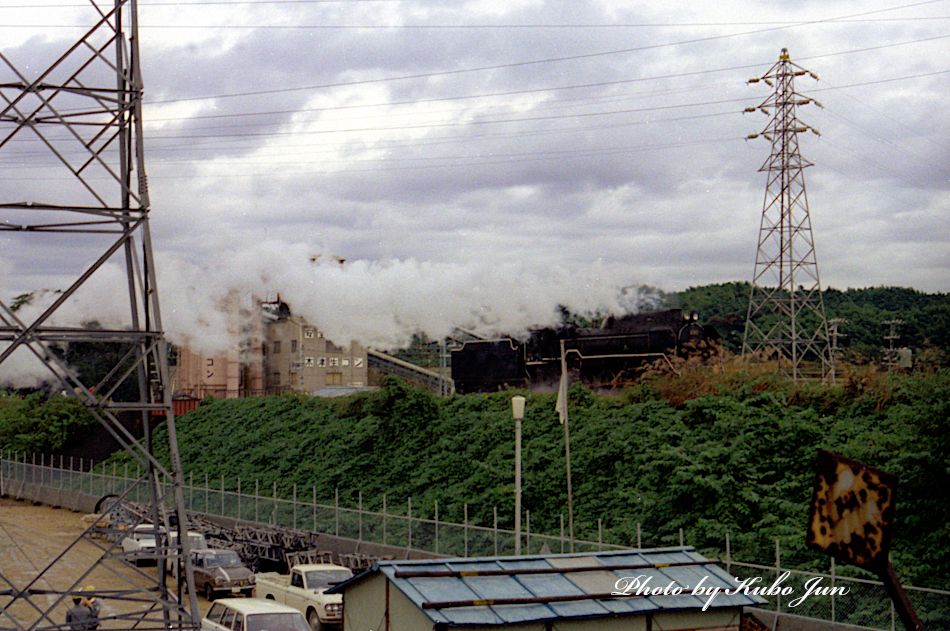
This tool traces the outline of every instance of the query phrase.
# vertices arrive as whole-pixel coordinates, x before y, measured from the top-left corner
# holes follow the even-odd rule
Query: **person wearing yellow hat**
[[[92,585],[88,585],[81,590],[87,595],[81,599],[81,604],[89,609],[92,617],[91,624],[88,628],[93,630],[99,628],[99,615],[101,607],[101,604],[94,594],[96,588]]]

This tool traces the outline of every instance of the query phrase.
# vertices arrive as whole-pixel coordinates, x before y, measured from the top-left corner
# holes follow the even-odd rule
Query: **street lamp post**
[[[519,395],[512,397],[512,412],[515,423],[515,515],[514,519],[515,537],[515,555],[521,555],[521,445],[522,423],[525,407],[525,397]]]

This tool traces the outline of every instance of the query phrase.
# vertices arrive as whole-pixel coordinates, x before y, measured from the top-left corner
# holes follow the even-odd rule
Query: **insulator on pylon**
[[[746,107],[743,111],[743,113],[752,113],[756,111],[758,109],[755,107]]]
[[[760,80],[760,78],[752,78],[747,81],[748,84],[758,83]]]
[[[755,139],[759,137],[759,134],[757,133],[751,133],[747,135],[746,140],[748,140]]]

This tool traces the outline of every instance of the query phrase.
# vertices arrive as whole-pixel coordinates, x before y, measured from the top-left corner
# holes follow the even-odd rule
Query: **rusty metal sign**
[[[811,507],[806,541],[808,545],[832,555],[842,562],[876,570],[887,564],[887,554],[894,509],[895,476],[828,451],[820,451],[816,463],[817,473],[815,491]]]

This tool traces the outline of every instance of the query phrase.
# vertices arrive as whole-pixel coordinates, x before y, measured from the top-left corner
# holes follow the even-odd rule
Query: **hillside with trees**
[[[884,337],[890,330],[885,321],[898,319],[904,322],[896,328],[900,337],[894,346],[907,346],[914,351],[915,361],[924,368],[950,365],[950,294],[940,293],[930,294],[907,288],[882,287],[846,290],[826,289],[822,293],[827,319],[840,318],[844,320],[839,329],[842,335],[839,340],[843,361],[857,364],[880,363],[885,343]],[[663,294],[663,304],[669,308],[681,308],[697,312],[702,322],[712,324],[722,335],[727,348],[733,352],[740,353],[750,291],[749,283],[734,282],[695,287],[674,294]]]

